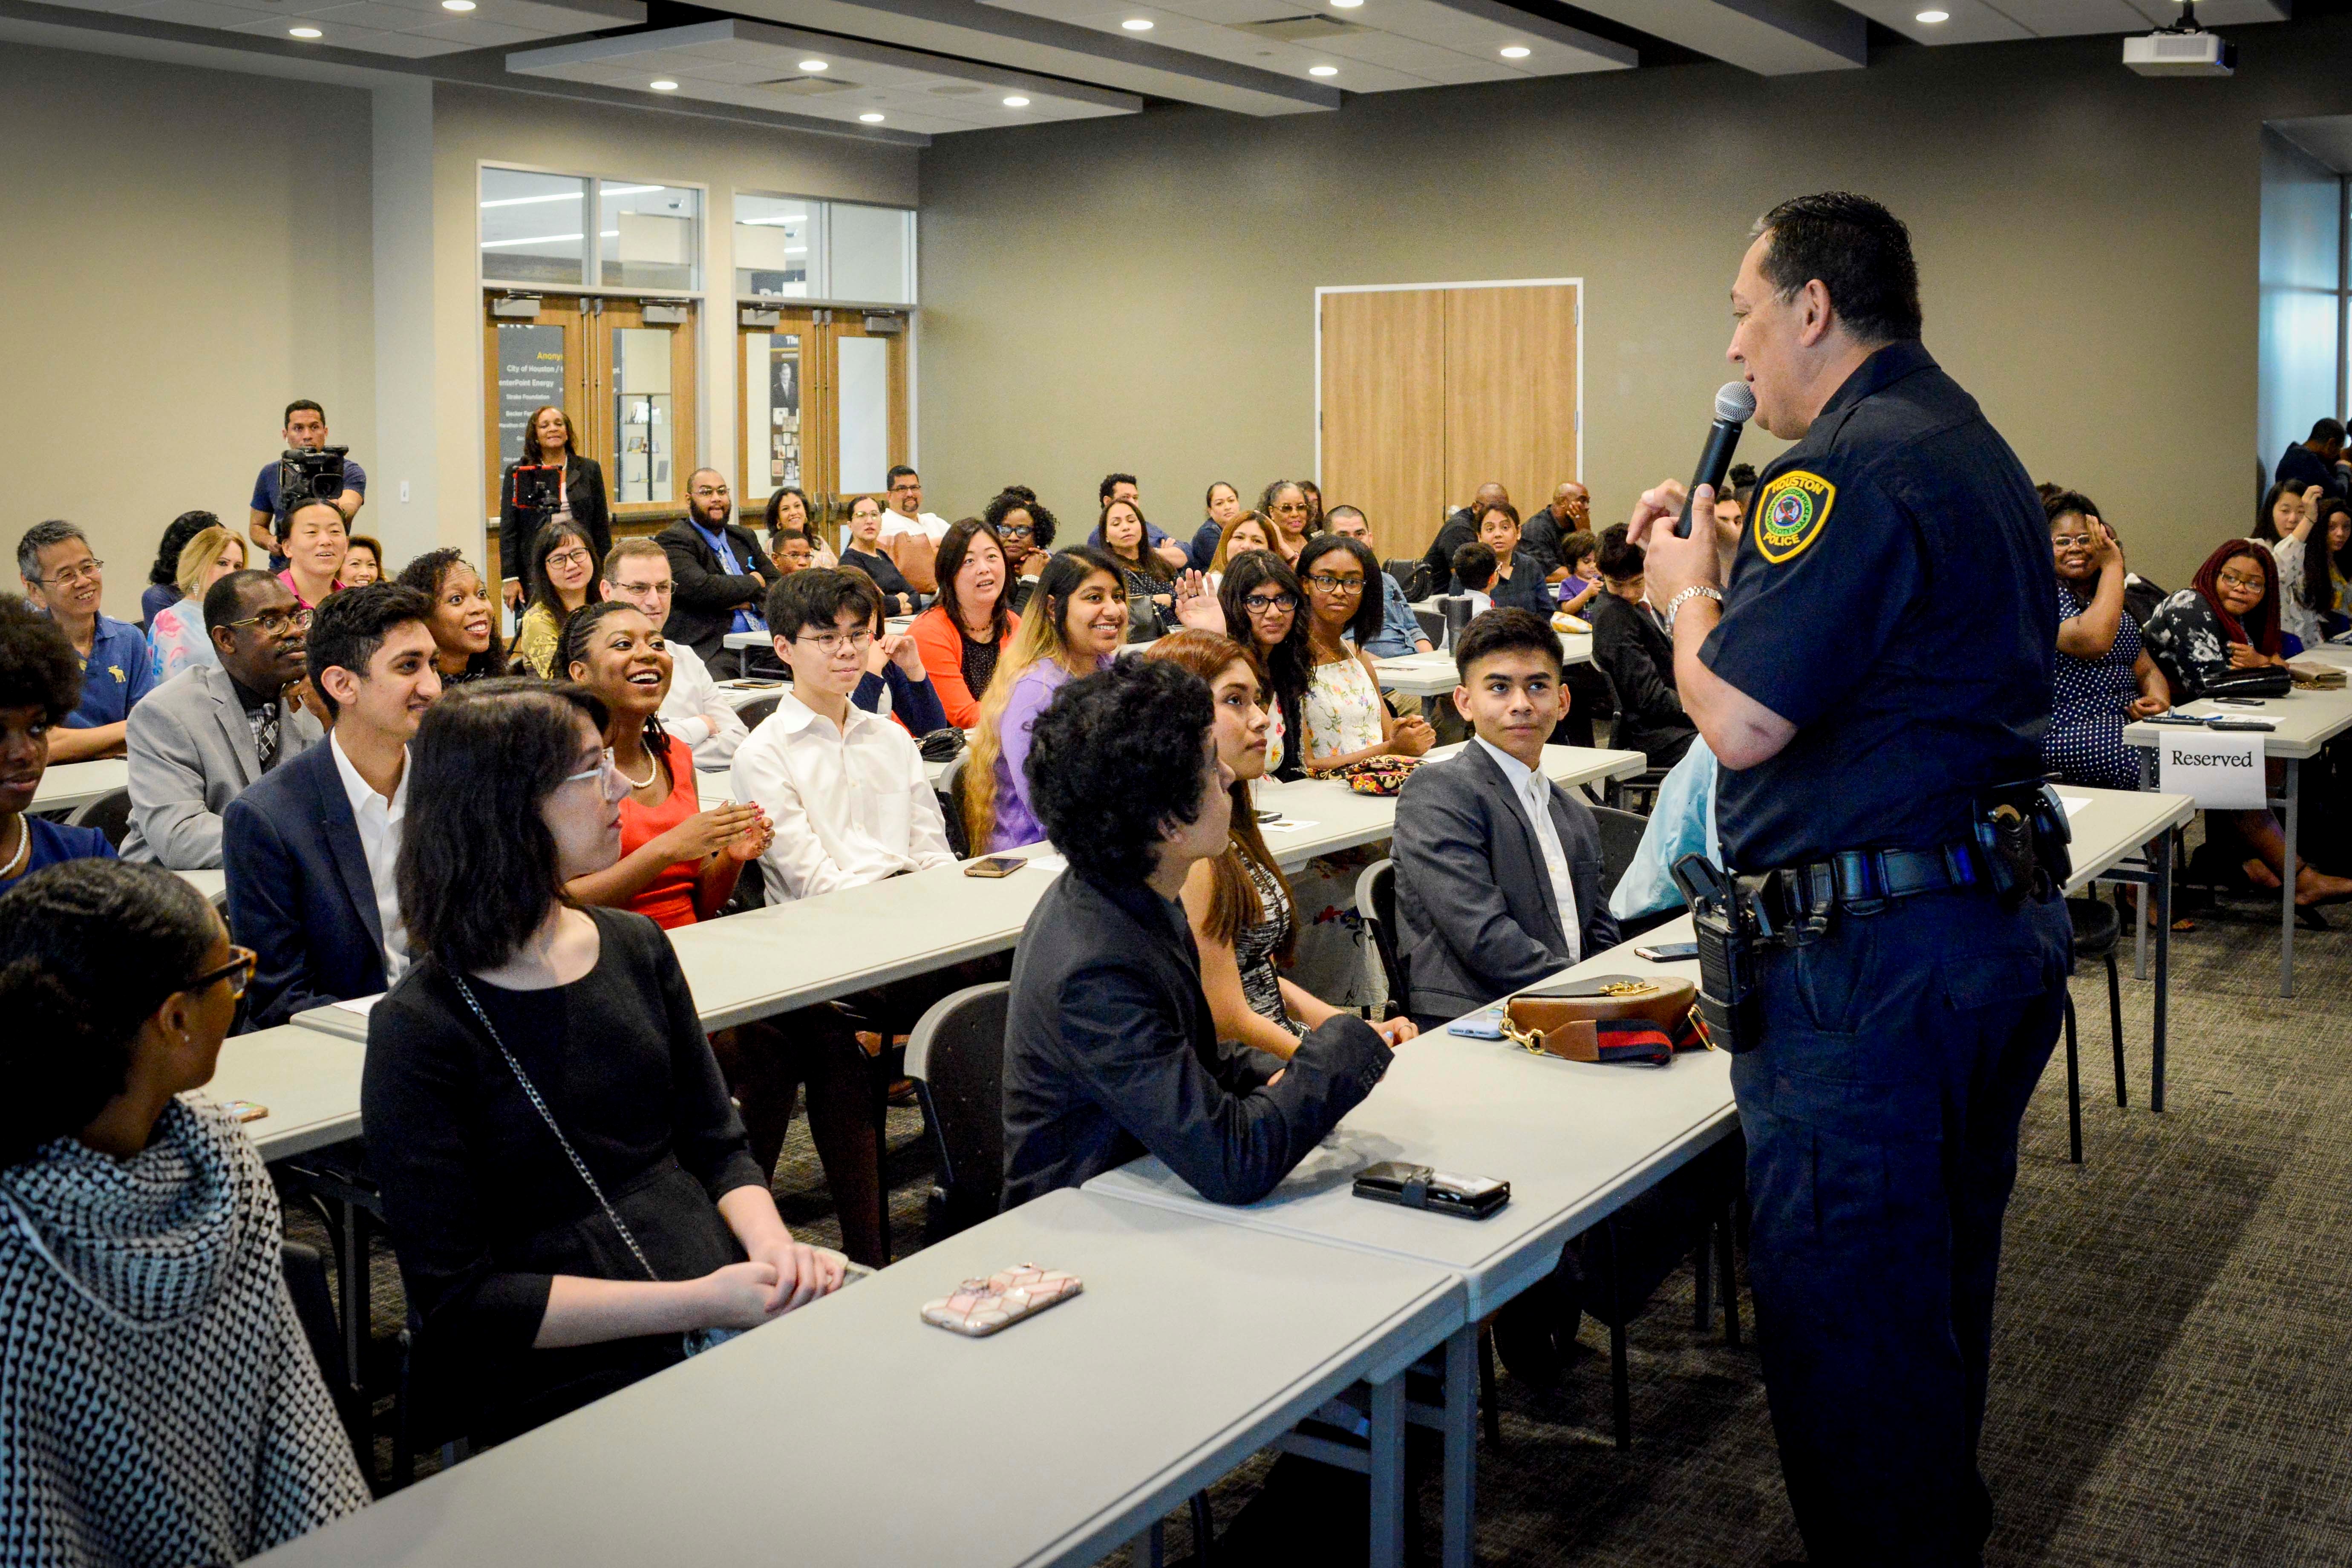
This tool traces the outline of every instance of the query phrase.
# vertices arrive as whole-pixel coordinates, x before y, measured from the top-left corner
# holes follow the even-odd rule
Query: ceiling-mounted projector
[[[2184,0],[2182,18],[2175,26],[2125,39],[2123,63],[2137,74],[2159,77],[2227,77],[2233,74],[2236,54],[2235,46],[2200,27],[2195,19],[2194,0]]]

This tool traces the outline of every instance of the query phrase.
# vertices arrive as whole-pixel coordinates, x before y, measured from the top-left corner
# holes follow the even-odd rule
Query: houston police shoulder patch
[[[1835,498],[1835,486],[1814,473],[1792,469],[1775,478],[1756,499],[1754,516],[1754,539],[1759,553],[1769,563],[1779,565],[1795,557],[1810,546],[1825,524]]]

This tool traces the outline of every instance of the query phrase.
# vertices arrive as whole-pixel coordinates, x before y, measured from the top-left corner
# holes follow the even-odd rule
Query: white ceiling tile
[[[125,8],[125,14],[163,22],[198,26],[228,27],[272,19],[274,14],[260,6],[222,3],[218,0],[153,0],[150,3]]]
[[[428,20],[422,25],[406,29],[406,33],[444,42],[459,50],[508,46],[541,40],[551,36],[545,29],[517,26],[481,18],[475,15],[445,15],[445,20]]]

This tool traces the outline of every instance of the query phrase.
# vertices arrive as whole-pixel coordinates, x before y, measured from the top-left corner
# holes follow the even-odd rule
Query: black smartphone
[[[1283,814],[1277,810],[1268,809],[1258,809],[1255,813],[1256,820],[1262,824],[1270,824],[1283,820]]]
[[[971,861],[964,866],[963,874],[969,877],[990,879],[1001,879],[1011,875],[1027,863],[1024,858],[1013,857],[988,857]]]
[[[1697,957],[1699,945],[1695,942],[1636,947],[1634,951],[1636,956],[1653,963],[1663,963],[1688,960]]]
[[[2226,697],[2213,699],[2217,705],[2242,708],[2258,708],[2263,706],[2263,700]]]

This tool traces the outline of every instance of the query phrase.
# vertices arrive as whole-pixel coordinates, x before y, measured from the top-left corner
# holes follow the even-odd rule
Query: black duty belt
[[[1973,844],[1959,843],[1931,850],[1857,850],[1835,852],[1824,859],[1738,879],[1758,900],[1769,926],[1786,928],[1812,924],[1839,910],[1862,917],[1878,912],[1890,901],[1930,892],[1988,886],[1979,851]]]

